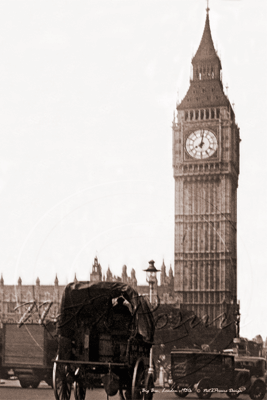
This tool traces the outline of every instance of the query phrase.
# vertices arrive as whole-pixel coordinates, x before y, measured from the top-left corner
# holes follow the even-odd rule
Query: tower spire
[[[200,44],[196,53],[192,60],[194,65],[194,62],[201,61],[217,61],[220,65],[220,61],[216,51],[214,47],[214,45],[211,33],[208,8],[207,7],[207,12],[204,30],[203,33]]]
[[[220,59],[215,49],[211,33],[209,17],[209,1],[207,0],[207,11],[204,29],[199,46],[192,60],[192,77],[190,81],[190,87],[184,99],[176,106],[177,110],[183,110],[185,109],[216,106],[229,106],[229,101],[223,91],[221,70],[222,70]]]
[[[210,10],[209,5],[209,0],[207,0],[207,9],[206,7],[207,14],[208,14]]]

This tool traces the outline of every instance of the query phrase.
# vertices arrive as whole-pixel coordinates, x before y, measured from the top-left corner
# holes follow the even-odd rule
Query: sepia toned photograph
[[[119,400],[224,399],[262,400],[267,398],[267,325],[265,300],[267,247],[265,243],[267,235],[267,176],[265,119],[267,107],[267,4],[265,0],[80,0],[1,0],[0,5],[0,96],[1,102],[0,139],[0,400],[99,400],[110,399]]]

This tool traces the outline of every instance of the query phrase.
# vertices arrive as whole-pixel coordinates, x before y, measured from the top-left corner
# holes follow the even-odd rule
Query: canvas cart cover
[[[130,303],[132,309],[133,321],[137,334],[141,335],[144,341],[152,344],[155,330],[154,319],[147,302],[144,297],[140,296],[132,287],[126,284],[118,282],[103,282],[97,283],[81,282],[67,284],[62,297],[60,313],[57,324],[57,332],[61,337],[65,337],[73,340],[75,337],[75,332],[77,324],[84,323],[92,327],[108,321],[113,306],[112,299],[122,296]]]

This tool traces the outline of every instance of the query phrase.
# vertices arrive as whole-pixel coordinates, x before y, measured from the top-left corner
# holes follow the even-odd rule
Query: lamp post
[[[237,302],[234,314],[235,320],[235,326],[236,330],[235,334],[236,338],[239,338],[240,330],[240,316],[239,305]]]
[[[156,274],[160,271],[156,269],[154,264],[156,263],[152,260],[149,263],[149,267],[143,271],[147,272],[146,273],[146,280],[149,284],[149,298],[151,305],[153,301],[153,287],[156,282],[157,282],[157,278]]]
[[[233,339],[233,343],[235,344],[237,351],[238,354],[239,352],[239,346],[241,342],[240,336],[240,316],[239,305],[237,302],[235,305],[233,316],[234,316],[235,330],[235,336]]]
[[[152,259],[150,262],[149,260],[149,267],[143,271],[147,272],[146,273],[146,280],[149,284],[149,297],[150,305],[152,306],[152,305],[153,299],[153,287],[154,285],[157,281],[157,277],[156,274],[160,271],[155,268],[155,263]],[[146,389],[149,389],[153,387],[155,379],[154,378],[155,370],[154,372],[153,357],[153,346],[151,346],[150,350],[149,361],[149,365],[147,382]],[[152,308],[151,306],[151,310],[153,313],[153,306]],[[151,391],[150,394],[151,396]]]

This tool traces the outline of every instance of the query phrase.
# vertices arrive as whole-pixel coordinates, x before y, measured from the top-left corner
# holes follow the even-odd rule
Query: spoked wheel
[[[145,390],[143,394],[143,400],[152,400],[153,396],[154,380],[154,375],[150,373],[148,374],[147,372],[145,379]]]
[[[145,398],[145,366],[142,358],[138,359],[135,365],[134,370],[132,382],[132,400],[144,400]]]
[[[54,362],[53,371],[53,385],[54,393],[56,400],[69,400],[71,395],[71,392],[72,382],[66,370],[67,368],[65,365]],[[57,355],[56,360],[58,360],[58,356]]]
[[[82,382],[84,381],[79,380],[74,382],[74,394],[75,400],[85,400],[86,394],[86,385]]]

